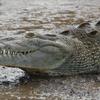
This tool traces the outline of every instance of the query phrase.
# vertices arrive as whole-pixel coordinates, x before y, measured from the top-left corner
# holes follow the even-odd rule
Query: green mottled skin
[[[98,30],[94,30],[89,23],[83,23],[76,28],[65,31],[58,34],[51,35],[49,34],[44,35],[34,34],[30,33],[25,36],[26,38],[23,40],[24,41],[12,43],[15,45],[10,45],[4,44],[6,45],[1,46],[0,53],[0,64],[2,65],[14,67],[18,67],[28,71],[28,72],[32,73],[36,72],[40,72],[52,74],[65,75],[69,75],[83,73],[99,73],[100,71],[100,33]],[[99,22],[94,26],[99,27]]]
[[[60,71],[71,74],[86,73],[99,73],[100,71],[100,44],[98,38],[96,41],[96,37],[92,37],[92,38],[86,35],[89,35],[82,30],[77,30],[74,35],[78,40],[79,41],[81,41],[81,43],[75,43],[75,46],[72,54],[69,59],[68,57],[65,62],[65,63],[62,64],[62,67],[60,67]],[[99,35],[100,33],[95,33]],[[67,66],[66,68],[65,70],[65,66]]]

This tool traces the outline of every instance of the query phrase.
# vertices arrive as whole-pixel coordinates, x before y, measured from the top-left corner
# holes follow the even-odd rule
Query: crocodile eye
[[[67,30],[60,33],[60,34],[64,35],[68,35],[70,32],[71,31]]]

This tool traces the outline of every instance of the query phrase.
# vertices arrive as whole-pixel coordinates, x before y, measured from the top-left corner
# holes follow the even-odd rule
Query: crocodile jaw
[[[2,47],[0,50],[0,65],[3,65],[13,67],[18,67],[23,69],[26,70],[28,69],[32,71],[46,71],[57,68],[58,67],[65,61],[66,56],[70,56],[70,53],[72,49],[72,46],[70,46],[74,43],[73,42],[69,42],[69,38],[68,40],[67,38],[68,41],[65,43],[65,41],[61,42],[60,39],[58,39],[54,41],[48,39],[35,38],[28,40],[24,40],[24,41],[20,43],[19,42],[20,46],[17,46],[15,43],[15,46],[9,46],[9,48]],[[27,43],[31,43],[31,45],[29,44]],[[67,42],[68,44],[67,46],[66,44]]]

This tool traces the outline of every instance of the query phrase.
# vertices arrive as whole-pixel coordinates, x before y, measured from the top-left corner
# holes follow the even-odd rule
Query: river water
[[[23,39],[23,38],[27,37],[26,33],[36,33],[43,34],[50,33],[50,34],[54,33],[58,33],[64,30],[68,27],[70,26],[74,26],[86,21],[95,22],[99,20],[100,20],[100,0],[0,0],[0,42],[6,43],[6,44],[11,42],[13,44],[14,41],[18,41]],[[79,76],[61,77],[42,77],[32,76],[32,79],[23,79],[21,78],[25,76],[25,72],[17,68],[11,68],[1,67],[0,70],[0,100],[100,100],[100,75],[83,75]],[[21,84],[19,80],[20,78],[24,81]]]

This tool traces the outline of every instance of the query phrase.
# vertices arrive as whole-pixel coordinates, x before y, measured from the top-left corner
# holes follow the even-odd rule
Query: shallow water
[[[64,30],[68,27],[77,25],[85,21],[89,21],[94,23],[100,19],[100,0],[38,0],[0,0],[0,42],[2,42],[6,44],[12,43],[15,41],[19,41],[26,37],[27,32],[28,33],[38,33],[43,34],[50,33],[50,34],[54,33],[58,33]],[[15,86],[15,85],[11,84],[6,86],[1,84],[0,87],[0,100],[99,100],[100,98],[100,75],[81,75],[83,76],[63,77],[45,77],[47,78],[41,77],[36,77],[34,76],[32,80],[25,83],[25,82],[19,85],[19,84]],[[13,83],[18,83],[15,81],[19,79],[19,77],[16,78],[16,75],[22,77],[23,77],[24,72],[20,70],[20,72],[15,72],[19,70],[20,69],[10,69],[10,70],[6,68],[2,71],[2,67],[0,70],[2,77],[9,81],[11,75],[15,77],[13,77]],[[0,82],[6,81],[1,79],[3,78],[0,78]],[[9,77],[3,77],[5,76],[3,75],[7,76]],[[10,73],[8,76],[8,72]],[[20,75],[17,74],[20,73]]]

